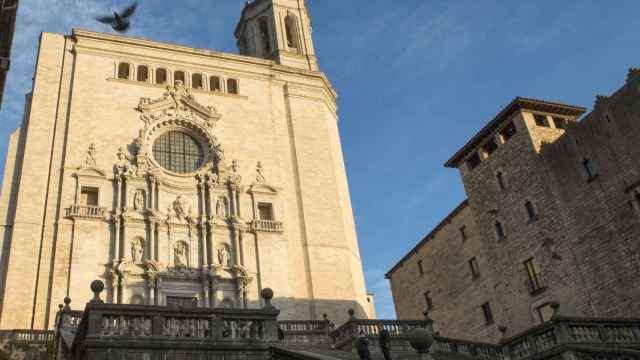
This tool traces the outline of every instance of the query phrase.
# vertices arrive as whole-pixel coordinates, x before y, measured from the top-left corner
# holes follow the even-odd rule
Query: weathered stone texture
[[[507,337],[539,323],[536,307],[559,301],[562,315],[623,317],[640,315],[640,245],[637,241],[640,234],[640,155],[637,140],[640,136],[637,76],[630,76],[631,80],[611,97],[599,98],[594,110],[581,121],[574,121],[580,109],[566,105],[526,100],[502,119],[492,132],[470,142],[475,147],[446,165],[459,167],[468,197],[468,207],[454,213],[445,226],[437,227],[431,240],[422,243],[387,275],[391,282],[398,316],[403,319],[416,318],[425,309],[424,291],[429,290],[434,303],[433,317],[438,320],[443,336],[496,342],[501,336],[499,326],[507,326]],[[524,261],[533,258],[545,289],[531,293]],[[458,229],[460,222],[465,224],[470,239],[462,246],[457,233],[452,242],[448,228]],[[471,283],[468,259],[476,256],[481,278]],[[512,121],[516,128],[517,134],[506,142],[497,134]],[[489,301],[495,322],[486,326],[480,305]],[[499,147],[488,156],[478,147],[494,138]],[[473,170],[464,162],[477,150],[483,160]],[[557,128],[552,120],[553,116],[567,118],[566,129]],[[547,116],[547,126],[536,125],[534,114]],[[496,222],[501,222],[506,236],[500,240],[496,234]],[[537,215],[531,220],[524,205],[529,200]],[[588,158],[595,173],[589,178],[583,163]],[[419,277],[416,262],[422,260],[426,275]],[[501,190],[496,175],[502,172],[505,188]],[[477,246],[463,253],[464,246],[476,242]],[[468,279],[455,278],[462,272]],[[482,283],[484,291],[477,291]]]

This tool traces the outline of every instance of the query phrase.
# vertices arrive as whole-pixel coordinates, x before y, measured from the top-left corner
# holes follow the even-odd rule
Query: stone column
[[[149,249],[149,254],[148,256],[151,261],[157,261],[156,251],[157,241],[157,228],[158,226],[157,221],[153,220],[151,222],[151,229]]]
[[[203,294],[203,296],[202,307],[206,308],[210,307],[210,303],[209,296],[210,289],[209,280],[205,278],[202,282]]]
[[[155,177],[151,177],[149,180],[150,184],[150,189],[148,199],[148,208],[157,210],[155,195],[156,185],[155,181],[156,183]]]
[[[149,295],[149,299],[148,304],[151,305],[156,305],[156,301],[155,290],[156,286],[155,281],[155,276],[149,276],[147,280],[148,281]]]
[[[240,233],[239,224],[235,223],[233,223],[232,229],[233,233],[234,243],[234,263],[235,265],[239,265],[241,264],[240,251]]]
[[[117,213],[120,211],[116,210],[116,217],[114,223],[115,230],[114,249],[114,253],[113,266],[116,267],[120,260],[120,240],[121,234],[120,227],[121,223],[119,215]]]

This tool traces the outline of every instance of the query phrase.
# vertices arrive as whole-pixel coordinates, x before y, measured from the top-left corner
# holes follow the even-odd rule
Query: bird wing
[[[115,22],[115,18],[111,16],[105,16],[103,17],[96,17],[96,20],[102,23],[107,24],[112,24]]]
[[[130,23],[128,22],[124,22],[126,23],[119,24],[113,27],[114,30],[120,32],[124,32],[128,30],[130,26]]]
[[[129,17],[133,15],[137,7],[137,2],[134,2],[134,3],[121,12],[121,17],[125,18]]]

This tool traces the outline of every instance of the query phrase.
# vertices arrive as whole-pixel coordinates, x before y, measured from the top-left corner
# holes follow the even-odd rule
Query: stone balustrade
[[[279,321],[278,326],[282,332],[283,339],[281,339],[281,342],[288,345],[304,344],[313,345],[329,344],[329,332],[333,329],[333,325],[330,321],[326,320],[293,321]]]
[[[91,206],[77,205],[72,205],[66,209],[66,217],[74,218],[93,219],[101,219],[105,217],[106,212],[106,208],[102,207]]]
[[[431,321],[423,320],[379,320],[351,319],[331,333],[332,343],[335,348],[347,350],[351,348],[351,343],[361,332],[375,341],[377,338],[379,330],[380,325],[389,332],[393,341],[398,339],[405,344],[409,334],[413,329],[420,328],[429,328],[433,325]],[[406,349],[410,349],[407,344]]]
[[[284,227],[282,222],[278,221],[264,220],[252,220],[251,227],[252,231],[257,232],[271,232],[276,233],[284,231]]]

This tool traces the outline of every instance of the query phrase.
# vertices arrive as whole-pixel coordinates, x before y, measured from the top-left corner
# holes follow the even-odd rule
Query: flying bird
[[[95,19],[102,23],[106,24],[111,25],[114,30],[118,32],[125,32],[130,26],[130,22],[129,18],[133,15],[137,7],[137,3],[135,2],[129,6],[121,12],[121,15],[114,11],[113,16],[98,17]]]

